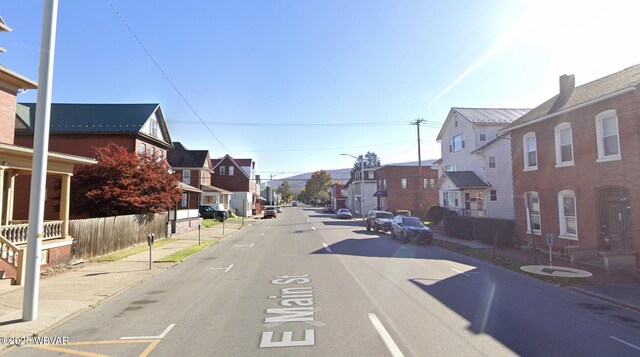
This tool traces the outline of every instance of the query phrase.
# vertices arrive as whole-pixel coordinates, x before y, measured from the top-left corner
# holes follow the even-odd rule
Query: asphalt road
[[[49,336],[68,337],[70,344],[56,346],[22,347],[12,352],[15,356],[96,355],[127,356],[288,356],[430,356],[434,355],[477,356],[525,355],[530,356],[640,356],[640,314],[465,257],[436,247],[401,243],[384,234],[367,233],[361,222],[338,220],[311,207],[286,207],[276,219],[263,220],[193,257],[45,334]]]

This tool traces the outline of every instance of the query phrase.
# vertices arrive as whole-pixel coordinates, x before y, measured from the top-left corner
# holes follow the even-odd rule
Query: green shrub
[[[435,225],[439,224],[442,221],[444,210],[446,209],[436,204],[429,207],[426,212],[425,218],[426,220],[431,222]]]
[[[453,215],[449,215],[444,218],[444,227],[447,234],[452,236],[458,238],[466,240],[474,240],[473,233],[473,217],[461,216]]]

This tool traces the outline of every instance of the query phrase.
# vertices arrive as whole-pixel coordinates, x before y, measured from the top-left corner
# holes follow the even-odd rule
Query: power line
[[[227,153],[231,155],[230,151],[207,125],[195,109],[170,78],[160,65],[155,59],[136,34],[124,18],[119,12],[116,8],[111,0],[107,0],[107,1],[117,17],[118,17],[144,51],[171,86],[175,90],[179,96],[193,113],[206,128],[209,132],[224,149]]]
[[[353,127],[374,126],[405,125],[407,121],[395,121],[373,122],[355,122],[333,123],[283,123],[285,122],[278,123],[268,122],[270,123],[260,122],[214,122],[209,121],[203,122],[210,125],[225,126],[270,126],[293,127]],[[174,124],[201,124],[197,121],[173,120],[167,120],[167,122]],[[440,128],[443,123],[429,122],[425,122],[425,126],[433,128]]]

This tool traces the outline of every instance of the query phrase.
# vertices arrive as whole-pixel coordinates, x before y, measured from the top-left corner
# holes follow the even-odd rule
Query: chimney
[[[573,75],[566,75],[566,74],[559,77],[559,82],[560,96],[565,98],[568,99],[571,95],[575,86],[575,76]]]

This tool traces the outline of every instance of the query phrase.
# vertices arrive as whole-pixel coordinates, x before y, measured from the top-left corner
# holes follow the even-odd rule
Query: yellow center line
[[[138,356],[141,357],[147,357],[151,352],[160,342],[160,340],[156,340],[149,344],[149,346]]]

